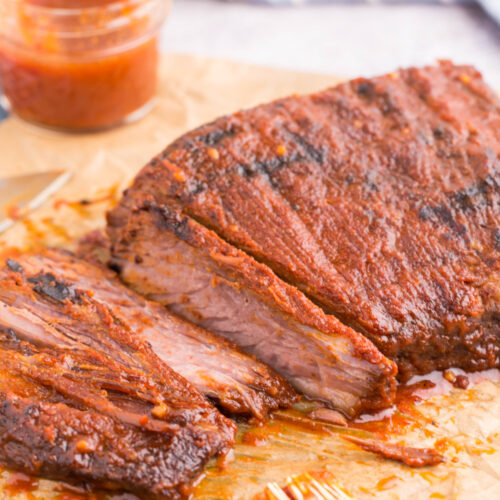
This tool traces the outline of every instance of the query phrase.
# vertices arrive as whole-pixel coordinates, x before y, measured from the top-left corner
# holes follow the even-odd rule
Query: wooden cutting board
[[[417,406],[405,400],[393,415],[379,422],[355,425],[347,429],[328,425],[319,425],[315,430],[300,411],[283,412],[265,426],[256,428],[240,425],[238,442],[231,457],[223,465],[212,463],[196,490],[196,498],[207,500],[224,499],[248,499],[262,493],[269,482],[284,484],[288,476],[308,472],[341,485],[354,499],[500,499],[500,387],[498,372],[492,372],[489,377],[465,390],[458,390],[442,379],[437,388],[428,392],[426,402]],[[339,80],[332,76],[298,73],[180,55],[166,55],[163,60],[157,107],[139,123],[103,133],[84,135],[66,135],[39,129],[12,117],[0,125],[0,177],[63,167],[74,172],[72,180],[51,200],[29,217],[0,237],[0,251],[10,246],[33,248],[48,245],[72,247],[75,240],[90,230],[104,227],[104,212],[112,206],[143,164],[180,134],[217,116],[293,93],[307,93],[335,84]],[[433,468],[415,470],[364,452],[339,437],[344,432],[378,437],[417,446],[437,446],[447,458],[447,463]],[[58,498],[67,500],[88,497],[83,494],[58,491],[59,483],[43,480],[33,482],[5,471],[0,474],[0,498]]]

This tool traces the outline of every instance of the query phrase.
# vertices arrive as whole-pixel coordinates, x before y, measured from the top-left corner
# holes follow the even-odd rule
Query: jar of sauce
[[[169,0],[0,0],[0,83],[13,111],[25,120],[50,127],[74,131],[84,131],[108,128],[140,117],[151,108],[157,84],[158,54],[157,42],[159,29],[168,13]]]

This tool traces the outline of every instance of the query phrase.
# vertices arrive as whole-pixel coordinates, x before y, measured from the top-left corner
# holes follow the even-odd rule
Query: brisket
[[[349,347],[350,359],[363,359],[370,368],[363,375],[351,371],[349,363],[341,365],[346,374],[336,383],[366,395],[390,374],[389,365],[368,346],[358,349],[361,335],[372,341],[385,356],[397,362],[401,379],[406,380],[414,374],[455,366],[472,371],[500,366],[499,318],[500,314],[500,103],[475,69],[442,61],[438,66],[407,69],[372,79],[357,79],[316,94],[286,98],[217,120],[179,138],[145,167],[107,220],[113,255],[112,264],[121,270],[122,278],[145,295],[156,298],[192,320],[236,341],[286,376],[300,390],[313,397],[322,396],[302,384],[319,375],[321,390],[327,391],[335,375],[328,371],[341,358],[335,354],[339,338]],[[322,339],[333,338],[333,362],[315,357],[316,374],[308,379],[299,369],[308,365],[300,355],[315,356],[306,333],[298,330],[284,338],[279,330],[243,315],[247,303],[253,300],[260,312],[267,306],[273,314],[324,333]],[[296,298],[299,293],[279,280],[287,282],[345,325],[326,318],[303,297],[298,299],[308,318],[304,323],[289,297],[270,297],[249,273],[262,276]],[[353,403],[342,396],[337,398],[321,395],[339,408]],[[293,350],[300,352],[293,367],[281,357]],[[208,289],[209,275],[220,283]],[[326,321],[337,334],[317,325]],[[264,342],[273,339],[273,347],[268,353]],[[236,290],[222,297],[224,286]],[[222,308],[232,306],[233,314],[225,314]],[[283,308],[283,301],[294,310]]]
[[[45,267],[43,258],[21,257],[15,260],[8,259],[7,264],[0,272],[0,465],[49,478],[88,482],[99,488],[131,491],[145,498],[183,498],[188,496],[191,483],[197,478],[210,458],[227,450],[234,440],[234,425],[214,409],[200,393],[159,359],[148,344],[125,327],[112,310],[92,298],[92,290],[83,290],[73,282],[62,280]],[[57,254],[48,253],[55,267]]]
[[[377,410],[390,404],[394,397],[395,385],[395,366],[381,355],[368,340],[324,313],[295,288],[282,281],[268,268],[225,242],[214,233],[187,216],[182,215],[173,209],[146,201],[138,208],[121,207],[109,215],[110,230],[114,243],[112,265],[120,270],[122,278],[150,298],[168,306],[171,310],[208,329],[229,338],[283,375],[299,391],[314,399],[322,400],[350,416],[368,410]]]
[[[227,413],[263,419],[272,410],[291,406],[297,399],[297,395],[287,382],[268,367],[242,352],[236,345],[175,315],[158,304],[150,302],[124,286],[112,271],[97,263],[90,264],[67,253],[55,250],[47,250],[37,255],[23,255],[19,260],[25,271],[34,275],[44,271],[80,290],[88,291],[92,298],[92,302],[108,310],[116,322],[129,331],[132,336],[145,342],[161,360],[191,383]]]

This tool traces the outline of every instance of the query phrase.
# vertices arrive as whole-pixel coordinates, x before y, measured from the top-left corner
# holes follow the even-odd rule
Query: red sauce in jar
[[[17,0],[18,8],[16,20],[20,27],[23,39],[12,40],[4,34],[0,41],[0,77],[4,92],[14,112],[24,119],[52,127],[74,130],[84,130],[105,128],[119,123],[142,110],[151,102],[156,90],[158,58],[157,41],[158,19],[150,19],[142,13],[134,17],[137,12],[132,5],[155,2],[165,4],[165,0],[133,0],[129,2],[105,0],[96,5],[97,0],[65,0],[65,12],[69,12],[65,26],[64,15],[54,18],[54,27],[50,23],[50,15],[57,12],[60,0]],[[116,4],[120,10],[109,12]],[[48,12],[48,18],[40,17]]]

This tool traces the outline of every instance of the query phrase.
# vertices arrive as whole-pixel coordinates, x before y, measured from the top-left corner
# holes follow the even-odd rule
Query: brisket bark
[[[112,310],[93,299],[92,291],[79,288],[74,282],[61,279],[45,266],[43,257],[7,260],[7,265],[0,272],[0,465],[49,478],[88,482],[100,488],[131,491],[146,498],[185,498],[189,493],[190,486],[210,458],[227,450],[234,440],[234,425],[214,409],[200,393],[159,359],[148,344],[129,330]],[[49,253],[54,267],[58,258]],[[59,264],[65,264],[62,256]]]
[[[166,241],[175,237],[206,256],[203,265],[191,259],[193,268],[220,269],[220,261],[211,264],[213,240],[226,242],[272,270],[278,277],[298,288],[319,306],[371,340],[386,356],[397,362],[401,378],[453,366],[476,370],[500,366],[499,318],[500,314],[500,111],[499,100],[474,69],[442,61],[438,66],[402,70],[374,79],[357,79],[316,94],[291,97],[216,120],[178,139],[144,168],[109,219],[109,231],[113,244],[113,263],[122,270],[123,279],[148,296],[164,296],[162,301],[201,324],[211,323],[204,316],[205,301],[191,293],[187,304],[179,303],[179,289],[160,274],[172,272]],[[247,278],[238,278],[239,298],[253,288]],[[157,239],[147,241],[141,223],[150,224]],[[196,245],[186,235],[196,225],[199,236]],[[244,328],[235,317],[225,329]],[[171,220],[161,228],[158,217]],[[153,261],[156,249],[160,251],[157,265]]]

